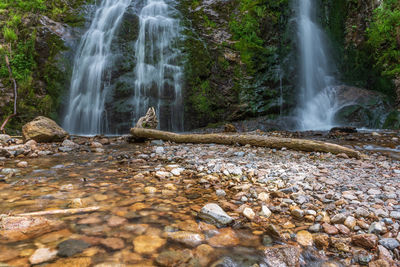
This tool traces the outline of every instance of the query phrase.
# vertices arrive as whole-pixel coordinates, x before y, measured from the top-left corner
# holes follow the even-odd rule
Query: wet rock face
[[[60,127],[57,123],[52,120],[48,118],[39,116],[32,121],[24,125],[22,129],[23,137],[26,140],[33,140],[37,142],[55,142],[64,140],[67,137],[68,133]]]
[[[344,125],[349,125],[358,127],[381,128],[385,123],[387,116],[394,109],[387,97],[380,93],[355,87],[345,86],[336,87],[338,102],[344,104],[344,107],[339,110],[336,116],[338,122]]]

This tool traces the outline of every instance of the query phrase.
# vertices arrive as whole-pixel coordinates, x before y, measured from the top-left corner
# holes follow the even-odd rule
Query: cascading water
[[[176,17],[178,14],[171,4],[162,0],[147,0],[147,4],[142,9],[139,15],[140,25],[139,37],[136,43],[136,55],[137,61],[135,71],[136,76],[135,87],[135,94],[133,100],[134,112],[133,116],[135,121],[145,114],[149,107],[155,107],[160,123],[160,128],[176,131],[183,131],[183,112],[181,83],[183,70],[179,63],[181,53],[177,46],[177,41],[182,37],[179,21]]]
[[[332,74],[328,55],[326,45],[324,34],[316,22],[316,9],[314,0],[296,0],[297,12],[298,34],[300,58],[300,102],[297,114],[300,130],[317,130],[330,129],[334,124],[335,113],[343,106],[338,104],[334,87],[335,80]]]
[[[106,132],[107,126],[107,122],[105,112],[105,99],[108,93],[108,82],[110,74],[108,70],[112,64],[111,44],[117,29],[131,1],[132,0],[103,0],[96,12],[90,27],[82,38],[74,62],[74,66],[70,88],[69,102],[63,124],[64,128],[71,133],[76,134],[96,134]]]

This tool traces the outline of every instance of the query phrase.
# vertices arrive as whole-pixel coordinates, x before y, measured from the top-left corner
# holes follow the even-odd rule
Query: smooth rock
[[[258,195],[257,199],[265,203],[269,201],[270,198],[268,193],[264,192],[262,192],[259,194]]]
[[[238,245],[240,241],[235,232],[230,228],[224,228],[219,231],[219,233],[212,237],[208,240],[209,245],[210,245],[214,247],[231,247],[236,246]]]
[[[58,230],[65,224],[61,221],[50,220],[43,217],[24,217],[10,216],[6,216],[1,219],[0,224],[0,241],[15,242],[33,238],[54,231]]]
[[[233,222],[233,218],[228,215],[221,207],[214,203],[208,203],[201,209],[198,216],[205,221],[220,227],[227,225],[228,225]]]
[[[381,234],[386,233],[387,229],[384,223],[382,222],[373,222],[370,226],[368,230],[368,233],[379,234]]]
[[[243,211],[243,215],[250,220],[254,220],[255,216],[255,215],[254,211],[250,208],[246,207]]]
[[[297,232],[296,236],[296,240],[300,245],[305,246],[312,246],[313,244],[313,238],[312,234],[307,231],[303,230],[298,232]]]
[[[394,250],[396,248],[400,246],[400,242],[397,239],[393,238],[384,238],[380,240],[379,239],[379,244],[390,250]]]
[[[166,240],[154,235],[141,235],[136,237],[133,241],[134,249],[135,252],[141,254],[152,254],[154,253],[160,248],[166,244]]]
[[[191,247],[195,247],[199,245],[205,241],[205,236],[202,234],[195,233],[184,231],[180,231],[176,232],[171,232],[167,233],[167,237],[172,240],[186,245]]]
[[[269,218],[272,214],[272,213],[268,207],[264,205],[262,205],[260,215],[261,216],[266,217],[264,218]]]
[[[344,225],[350,229],[352,230],[357,224],[357,222],[355,218],[351,216],[349,216],[349,218],[348,216],[344,222]]]
[[[28,163],[25,161],[21,161],[17,163],[17,167],[20,168],[27,168],[28,167]]]
[[[53,249],[47,248],[38,248],[29,258],[29,262],[32,264],[38,264],[53,260],[55,258],[56,258],[58,251]]]
[[[186,249],[187,250],[169,250],[161,252],[156,258],[155,260],[157,264],[157,266],[169,267],[182,266],[191,266],[195,267],[197,265],[191,265],[189,264],[191,259],[194,260],[193,257],[192,253],[190,250]]]
[[[125,247],[125,244],[123,240],[119,238],[106,238],[101,241],[101,244],[112,250],[119,250]]]
[[[69,239],[67,240],[62,242],[57,245],[58,251],[58,256],[63,257],[70,257],[76,254],[80,253],[91,245],[82,240],[74,239]]]

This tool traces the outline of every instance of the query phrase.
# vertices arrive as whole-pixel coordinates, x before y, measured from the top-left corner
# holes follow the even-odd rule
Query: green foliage
[[[393,76],[400,75],[400,2],[397,0],[384,0],[382,3],[374,12],[373,20],[367,32],[368,36],[368,42],[373,48],[377,66],[382,67],[384,75]]]
[[[57,115],[57,111],[60,103],[60,98],[67,74],[59,69],[56,64],[57,62],[56,56],[65,48],[62,41],[58,36],[50,34],[41,35],[41,39],[47,46],[44,54],[37,55],[38,47],[36,43],[36,31],[37,27],[43,27],[38,22],[38,18],[43,15],[48,17],[56,21],[67,23],[74,26],[81,25],[84,20],[77,10],[81,5],[94,1],[90,0],[0,0],[0,11],[3,21],[0,21],[0,39],[5,41],[0,52],[0,78],[3,84],[11,90],[13,84],[8,80],[9,75],[7,67],[4,61],[4,53],[8,54],[14,78],[16,79],[18,86],[18,101],[17,106],[18,116],[12,119],[7,126],[9,129],[20,129],[23,124],[38,115],[48,116],[56,119]],[[9,103],[5,107],[0,110],[0,121],[6,116],[12,113],[12,109],[13,103]]]
[[[240,12],[239,14],[233,14],[230,24],[230,28],[233,34],[233,38],[236,40],[235,47],[241,54],[242,61],[246,64],[250,71],[254,71],[255,66],[255,62],[254,58],[257,56],[262,56],[264,53],[263,48],[264,40],[260,36],[260,24],[262,19],[266,14],[265,10],[266,8],[261,0],[241,0],[239,8]]]
[[[6,42],[11,43],[15,42],[18,38],[14,30],[10,28],[6,27],[4,27],[3,30],[3,35]]]

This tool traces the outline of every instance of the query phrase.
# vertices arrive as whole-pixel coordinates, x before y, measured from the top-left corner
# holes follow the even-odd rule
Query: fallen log
[[[232,135],[224,134],[178,134],[170,132],[155,130],[151,129],[137,128],[136,127],[131,129],[131,133],[135,139],[136,138],[157,139],[179,143],[211,143],[229,145],[239,144],[244,145],[248,144],[254,146],[280,149],[284,147],[288,149],[309,152],[323,152],[335,154],[346,154],[347,156],[359,159],[361,156],[360,152],[354,150],[346,147],[335,144],[318,141],[300,139],[269,137],[264,136],[241,134],[243,135],[236,134]]]
[[[35,212],[25,213],[14,215],[17,216],[42,216],[46,215],[65,214],[69,215],[81,213],[88,213],[92,212],[97,211],[101,208],[99,207],[95,206],[93,207],[81,208],[67,209],[51,210]]]

